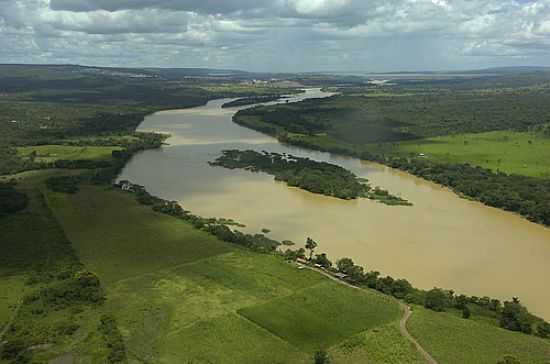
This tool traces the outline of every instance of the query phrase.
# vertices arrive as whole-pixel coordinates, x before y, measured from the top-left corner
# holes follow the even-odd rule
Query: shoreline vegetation
[[[242,169],[254,172],[263,172],[274,176],[275,180],[286,182],[288,186],[300,188],[313,193],[349,200],[350,199],[365,198],[377,201],[387,205],[411,206],[411,203],[399,197],[392,195],[387,191],[378,187],[372,188],[368,183],[367,179],[359,178],[351,172],[339,166],[325,162],[320,162],[307,158],[301,158],[287,154],[271,153],[264,151],[260,153],[252,150],[223,150],[221,156],[208,164],[212,166],[218,166],[230,169]]]
[[[333,263],[325,253],[316,253],[319,243],[309,237],[303,248],[280,250],[284,243],[272,239],[263,234],[246,234],[232,228],[223,219],[205,218],[194,215],[182,208],[178,202],[165,200],[149,194],[143,187],[124,180],[114,186],[134,195],[139,203],[149,206],[155,211],[189,222],[196,228],[204,231],[223,241],[234,244],[265,254],[274,254],[298,265],[306,265],[322,270],[343,281],[359,287],[372,289],[410,304],[420,305],[435,312],[453,312],[465,319],[469,319],[475,314],[505,329],[539,337],[545,339],[550,338],[550,324],[543,319],[529,312],[517,296],[505,302],[486,296],[481,297],[458,294],[451,289],[434,288],[430,290],[417,289],[405,279],[396,279],[390,276],[384,276],[377,270],[367,271],[364,267],[356,265],[351,258],[344,257]]]
[[[340,98],[350,99],[352,97],[334,96],[326,99],[308,100],[290,105],[260,106],[238,111],[233,117],[233,121],[240,125],[275,137],[282,143],[314,150],[349,156],[382,164],[428,180],[449,188],[460,196],[475,200],[489,206],[516,213],[530,221],[550,227],[550,179],[496,171],[467,163],[443,163],[431,160],[422,153],[411,155],[399,155],[388,153],[386,145],[398,143],[401,139],[405,143],[416,137],[392,132],[388,135],[389,141],[374,144],[372,140],[365,143],[347,141],[335,134],[326,133],[332,127],[327,120],[312,119],[312,114],[326,113],[328,118],[339,115],[343,107],[331,108],[324,103],[338,103]],[[387,133],[376,128],[370,131],[376,134]],[[364,102],[365,97],[356,97],[353,102]],[[401,125],[399,121],[394,120],[390,123]]]

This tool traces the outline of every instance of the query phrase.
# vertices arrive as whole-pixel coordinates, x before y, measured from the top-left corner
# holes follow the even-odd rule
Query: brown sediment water
[[[546,289],[550,275],[550,229],[530,222],[516,215],[461,198],[445,188],[391,168],[350,158],[280,144],[275,139],[232,123],[232,117],[237,109],[221,109],[224,100],[215,100],[204,106],[191,109],[158,112],[146,118],[139,129],[170,133],[169,145],[157,150],[149,150],[135,156],[125,168],[120,177],[144,185],[151,193],[167,199],[181,201],[184,208],[202,216],[232,218],[247,226],[240,230],[256,233],[265,228],[271,230],[268,236],[280,240],[291,240],[301,247],[308,236],[319,242],[319,251],[325,252],[333,259],[346,256],[369,269],[374,269],[397,278],[406,278],[417,287],[428,289],[434,287],[451,288],[460,293],[506,299],[517,296],[535,313],[550,320],[550,290]],[[412,207],[388,206],[366,199],[347,201],[310,193],[273,180],[269,175],[209,166],[207,162],[216,158],[222,150],[231,148],[265,150],[272,152],[284,152],[340,165],[371,181],[372,185],[379,186],[412,202]],[[290,102],[311,97],[322,97],[328,95],[316,89],[292,98]]]

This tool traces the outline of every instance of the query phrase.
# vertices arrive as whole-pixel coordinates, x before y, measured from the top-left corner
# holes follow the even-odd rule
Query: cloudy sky
[[[66,63],[107,66],[149,66],[233,68],[256,71],[366,71],[423,70],[452,70],[515,65],[550,65],[550,0],[198,0],[0,0],[0,63]]]

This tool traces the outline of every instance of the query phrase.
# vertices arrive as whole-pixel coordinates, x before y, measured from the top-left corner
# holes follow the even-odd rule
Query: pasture
[[[491,364],[495,363],[506,355],[514,355],[521,363],[538,364],[547,364],[550,359],[550,340],[544,340],[539,338],[505,330],[498,327],[472,320],[466,320],[451,313],[435,313],[420,307],[415,307],[408,326],[411,333],[432,356],[441,363],[455,364],[470,363]]]
[[[550,138],[536,133],[503,131],[496,131],[487,133],[450,135],[394,144],[385,144],[378,146],[372,146],[373,150],[389,154],[410,155],[426,154],[425,158],[444,163],[468,163],[490,169],[494,171],[500,171],[510,174],[517,174],[536,177],[550,178]]]
[[[82,262],[99,276],[104,285],[107,297],[104,310],[114,316],[123,335],[129,357],[138,362],[249,363],[310,363],[314,351],[322,347],[327,349],[363,332],[372,332],[376,327],[399,320],[401,314],[396,302],[379,294],[355,290],[333,282],[312,271],[298,269],[278,256],[251,252],[220,241],[180,220],[153,212],[149,207],[139,205],[130,194],[103,188],[84,186],[74,196],[48,192],[48,203],[64,228]]]
[[[40,145],[38,146],[30,146],[17,148],[18,155],[23,158],[34,158],[34,161],[41,163],[50,163],[59,160],[82,160],[86,159],[95,160],[107,160],[111,158],[113,150],[122,150],[122,147],[112,146],[80,146],[58,145]]]
[[[400,311],[396,302],[388,298],[369,292],[350,289],[336,283],[329,281],[306,289],[289,296],[276,299],[261,305],[249,307],[238,311],[241,315],[278,336],[306,351],[312,352],[320,348],[327,348],[342,341],[347,337],[400,318]]]

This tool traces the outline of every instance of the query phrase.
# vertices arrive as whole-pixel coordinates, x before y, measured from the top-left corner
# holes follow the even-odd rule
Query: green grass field
[[[550,364],[550,340],[545,340],[535,337],[509,331],[493,326],[484,324],[476,321],[463,319],[452,314],[444,313],[436,313],[416,306],[408,326],[411,333],[440,363],[457,364],[467,363],[494,364],[505,355],[514,355],[521,363],[538,364]]]
[[[74,335],[59,340],[54,347],[37,353],[34,358],[46,361],[70,356],[77,360],[102,361],[106,354],[104,343],[97,331],[99,317],[107,312],[116,318],[131,363],[311,363],[313,351],[322,348],[328,350],[335,364],[422,363],[414,347],[400,335],[398,325],[401,314],[396,301],[372,291],[352,289],[334,282],[310,270],[303,270],[275,255],[254,253],[220,241],[180,220],[155,213],[148,207],[139,205],[131,195],[108,187],[82,186],[80,192],[70,195],[50,192],[41,187],[45,173],[31,174],[20,185],[34,194],[27,210],[0,220],[0,225],[14,237],[23,236],[28,243],[17,245],[9,240],[2,241],[4,251],[11,251],[0,276],[0,326],[9,321],[24,290],[24,279],[35,266],[47,267],[50,262],[62,263],[67,250],[64,240],[63,228],[81,262],[100,277],[107,298],[104,305],[77,310],[50,311],[47,315],[35,316],[33,304],[22,307],[15,324],[28,325],[39,335],[48,335],[53,328],[74,321],[80,326]],[[546,364],[550,354],[550,342],[533,337],[506,331],[482,321],[464,320],[454,314],[438,314],[417,307],[409,325],[410,331],[442,363],[494,363],[505,354],[513,354],[526,363]],[[55,220],[48,208],[54,211]]]
[[[152,212],[149,207],[139,205],[131,195],[118,191],[84,186],[79,193],[71,196],[48,192],[48,201],[72,242],[78,255],[84,264],[98,274],[105,286],[107,297],[105,309],[116,317],[130,356],[135,362],[184,363],[309,363],[316,348],[336,345],[362,332],[370,332],[377,327],[401,318],[396,302],[377,294],[354,290],[330,281],[313,271],[301,270],[274,255],[253,253],[220,241],[180,220]]]
[[[367,363],[380,364],[411,363],[409,364],[423,364],[424,362],[414,346],[403,338],[399,331],[399,325],[395,322],[382,326],[367,332],[363,332],[331,348],[329,353],[332,359],[335,364],[363,364]]]
[[[25,293],[25,276],[0,276],[0,333],[4,329],[5,325],[10,322],[21,299]]]
[[[0,219],[0,230],[2,234],[0,241],[0,276],[18,275],[27,274],[36,269],[50,269],[61,264],[71,249],[65,237],[64,233],[47,207],[42,192],[35,188],[30,185],[21,187],[29,196],[29,206],[24,210]],[[36,178],[44,177],[49,174],[36,174]]]
[[[33,153],[35,153],[35,161],[43,163],[55,162],[57,160],[81,160],[85,159],[96,160],[101,160],[110,159],[113,151],[122,149],[121,147],[113,146],[106,147],[100,146],[78,146],[56,145],[42,145],[36,146],[21,147],[17,148],[18,155],[24,158],[29,156]]]
[[[399,308],[395,302],[385,297],[363,291],[344,288],[339,284],[330,281],[325,283],[316,285],[286,297],[276,299],[264,304],[243,309],[237,312],[253,322],[291,343],[307,351],[312,352],[320,348],[327,348],[342,341],[347,337],[373,328],[399,318],[400,314]]]
[[[476,134],[464,134],[430,138],[412,142],[403,142],[395,144],[384,144],[380,146],[371,146],[372,150],[387,153],[405,155],[416,155],[423,153],[430,159],[445,163],[468,163],[490,169],[511,173],[537,177],[550,178],[550,138],[533,133],[523,132],[498,131]]]
[[[188,223],[163,215],[155,213],[148,207],[137,204],[131,195],[112,190],[84,186],[81,192],[74,195],[48,193],[48,201],[73,245],[79,257],[88,267],[99,275],[103,283],[107,283],[161,269],[175,266],[233,250],[233,247],[195,229]]]

